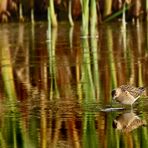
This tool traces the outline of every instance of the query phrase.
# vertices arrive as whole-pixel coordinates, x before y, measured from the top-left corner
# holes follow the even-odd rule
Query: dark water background
[[[125,29],[120,22],[100,25],[96,31],[96,36],[82,36],[80,24],[78,23],[71,29],[67,23],[60,23],[58,27],[50,30],[46,22],[38,22],[33,25],[29,23],[19,24],[0,24],[0,147],[5,148],[9,147],[20,148],[35,148],[39,147],[46,148],[46,147],[53,148],[96,148],[100,147],[105,148],[126,147],[131,148],[148,147],[148,127],[146,124],[148,120],[148,92],[147,88],[148,84],[148,24],[141,22],[137,24],[127,24]],[[128,106],[124,106],[125,110],[110,110],[110,108],[123,108],[119,103],[112,102],[111,93],[112,89],[123,84],[132,84],[135,86],[146,86],[145,94],[133,105],[133,110]]]

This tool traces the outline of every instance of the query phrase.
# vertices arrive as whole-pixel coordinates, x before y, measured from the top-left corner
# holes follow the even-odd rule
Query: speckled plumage
[[[131,105],[140,97],[145,89],[143,88],[145,87],[136,87],[129,85],[121,85],[120,87],[116,88],[112,91],[112,95],[113,99],[114,99],[122,104],[126,104]]]

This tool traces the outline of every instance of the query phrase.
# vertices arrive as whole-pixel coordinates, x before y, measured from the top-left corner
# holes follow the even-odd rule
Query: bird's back
[[[120,87],[122,91],[127,91],[135,98],[139,97],[141,94],[142,96],[142,94],[145,89],[144,87],[136,87],[129,85],[124,85],[120,86]]]

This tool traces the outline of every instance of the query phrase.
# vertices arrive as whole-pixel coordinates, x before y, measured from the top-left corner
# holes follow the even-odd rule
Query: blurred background
[[[126,147],[131,148],[144,148],[148,147],[148,128],[147,124],[148,120],[148,92],[147,88],[148,84],[148,18],[148,0],[47,0],[13,0],[0,0],[0,98],[0,148],[84,148],[96,148],[100,147],[105,148],[109,147],[112,148]],[[142,86],[146,88],[144,95],[135,102],[133,106],[133,110],[128,106],[124,106],[112,100],[111,90],[123,84],[129,84],[137,87]],[[124,108],[124,110],[110,110],[113,108]]]

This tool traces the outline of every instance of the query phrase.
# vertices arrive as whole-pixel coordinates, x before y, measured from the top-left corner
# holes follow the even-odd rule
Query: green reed
[[[82,12],[82,25],[83,35],[88,35],[89,29],[89,0],[81,0]]]
[[[107,44],[106,42],[109,54],[109,60],[110,66],[109,64],[110,68],[110,72],[112,83],[111,81],[112,88],[115,88],[117,86],[117,82],[116,69],[115,61],[113,53],[113,41],[112,36],[113,38],[112,33],[110,26],[107,26],[106,30],[107,36]]]
[[[83,57],[82,72],[82,78],[83,86],[82,86],[84,91],[85,97],[85,101],[88,102],[94,100],[95,98],[94,86],[93,81],[91,67],[91,62],[90,51],[88,41],[87,37],[86,39],[85,37],[82,41],[83,53]]]
[[[10,48],[6,47],[1,50],[1,59],[3,59],[1,62],[2,66],[3,64],[2,72],[2,76],[4,84],[4,86],[6,94],[6,104],[8,103],[10,107],[11,108],[8,108],[9,111],[6,116],[9,116],[9,118],[1,117],[2,122],[6,123],[1,125],[3,127],[1,131],[1,134],[0,143],[6,147],[12,146],[11,147],[17,148],[19,143],[25,148],[26,148],[30,145],[25,143],[28,143],[28,141],[26,137],[24,132],[25,130],[24,128],[20,128],[26,123],[19,124],[18,119],[20,115],[16,106],[16,101],[17,99],[15,85],[14,83],[13,68],[11,61],[11,59],[9,49]],[[7,137],[3,142],[1,141],[4,137],[3,136]],[[18,136],[19,134],[19,138],[18,140]]]
[[[91,36],[96,36],[97,35],[96,31],[97,21],[97,13],[96,4],[96,0],[91,0],[90,5],[91,5],[90,8],[90,26]]]
[[[22,5],[22,1],[20,1],[19,6],[19,20],[22,21],[24,20],[23,13]]]
[[[124,1],[123,7],[122,18],[123,30],[124,31],[126,32],[126,13],[125,15],[126,9],[126,3]]]
[[[74,27],[73,26],[69,28],[69,40],[70,50],[74,49],[73,48],[73,35]]]
[[[19,1],[14,1],[13,4],[13,6],[15,2],[16,8],[15,7],[16,10],[12,12],[15,13],[15,16],[19,16],[19,20],[22,21],[24,21],[23,11],[24,9],[24,14],[27,19],[28,15],[29,14],[30,15],[27,11],[31,11],[31,18],[31,22],[34,22],[34,15],[38,15],[38,13],[34,14],[36,7],[35,9],[36,6],[41,9],[43,10],[41,11],[36,10],[45,16],[44,13],[48,8],[49,6],[50,8],[52,19],[52,26],[55,27],[57,26],[58,22],[55,11],[57,14],[60,13],[67,15],[71,26],[75,25],[74,24],[74,22],[72,18],[72,14],[71,13],[72,9],[75,11],[79,11],[80,12],[81,10],[77,10],[83,8],[82,9],[82,16],[83,28],[87,27],[88,29],[89,23],[88,23],[91,18],[89,15],[89,10],[91,10],[95,11],[95,9],[92,9],[91,3],[95,3],[95,7],[96,6],[100,3],[99,7],[101,8],[100,15],[102,19],[103,17],[102,21],[109,21],[113,19],[118,19],[118,17],[119,15],[121,19],[121,15],[124,13],[123,10],[126,3],[126,7],[125,9],[126,11],[129,10],[129,9],[132,4],[134,9],[130,9],[129,13],[127,14],[132,18],[134,18],[134,14],[135,16],[138,11],[139,15],[138,18],[141,14],[145,19],[148,15],[148,1],[146,0],[139,0],[138,3],[134,1],[128,1],[128,0],[124,2],[122,0],[121,4],[118,0],[105,0],[102,2],[101,3],[102,0],[80,0],[81,4],[82,7],[80,8],[79,3],[80,2],[75,3],[71,0],[67,1],[68,0],[59,1],[49,0],[45,3],[44,1],[39,0],[35,2],[34,0],[29,1],[27,0],[21,0]],[[12,9],[12,1],[10,1],[7,7],[9,8],[5,8],[3,5],[4,5],[3,3],[0,9],[2,11],[0,12],[5,11],[7,12]],[[13,15],[10,14],[5,17],[2,18],[2,21],[8,21],[10,17],[12,21],[13,19]],[[67,8],[67,14],[64,14],[65,12],[65,10],[63,10],[63,5],[66,10]],[[141,9],[138,9],[137,6],[138,5],[142,6]],[[81,14],[77,14],[77,12],[74,17],[80,16]],[[55,8],[54,3],[58,3],[57,7]],[[19,13],[17,10],[17,6],[19,6]],[[62,20],[66,17],[65,16],[59,19]],[[140,14],[141,12],[139,11],[145,12],[147,13]],[[73,8],[71,4],[75,4],[75,6]],[[58,11],[56,11],[56,8],[57,8]]]
[[[98,39],[97,36],[93,36],[91,35],[90,43],[91,43],[92,60],[92,67],[91,65],[92,69],[92,72],[94,85],[96,97],[98,98],[100,94],[100,83],[99,79],[100,81],[99,76],[99,69],[98,64],[99,66],[98,61],[99,60],[98,53],[98,45],[97,47],[98,43],[97,45],[98,41],[97,43]],[[98,29],[95,29],[96,31],[93,32],[97,32],[97,30]]]
[[[98,148],[98,140],[95,124],[95,118],[93,114],[88,112],[85,112],[84,118],[83,121],[83,139],[82,143],[83,147],[88,148],[92,147],[93,148]]]
[[[123,24],[127,24],[125,23],[126,21],[125,22],[126,18],[126,11],[128,11],[130,9],[131,5],[128,5],[124,4],[122,9],[121,9],[116,12],[115,12],[106,18],[105,18],[103,22],[108,22],[113,20],[117,18],[121,15],[122,15],[122,20]]]
[[[116,113],[110,113],[112,114],[108,114],[108,119],[106,125],[107,123],[106,135],[107,135],[106,139],[107,138],[106,140],[109,145],[109,147],[114,147],[119,148],[119,146],[120,134],[119,133],[115,131],[115,128],[114,130],[112,126],[113,118],[114,117]]]
[[[54,0],[49,0],[49,7],[51,18],[51,23],[52,27],[57,27],[58,24],[57,19],[55,12],[54,4]]]
[[[57,84],[56,75],[56,59],[55,50],[57,35],[57,28],[52,28],[51,30],[51,25],[50,21],[51,23],[50,15],[50,11],[48,11],[49,15],[48,20],[48,25],[47,40],[48,38],[47,42],[47,46],[49,57],[49,72],[51,76],[50,89],[50,99],[52,99],[54,95],[54,90],[55,92],[55,96],[56,98],[59,97],[59,93]]]
[[[103,16],[104,18],[108,16],[112,13],[112,2],[114,1],[110,0],[105,0],[104,3],[104,9]]]
[[[31,12],[31,23],[34,24],[34,9],[32,7]]]
[[[3,148],[7,147],[7,144],[2,132],[2,130],[0,130],[0,147],[5,147]]]
[[[16,93],[14,81],[13,69],[11,60],[10,53],[8,45],[5,46],[4,45],[2,49],[1,47],[1,59],[4,59],[1,62],[2,66],[3,65],[1,70],[2,76],[3,81],[6,94],[7,101],[14,102],[15,104],[16,98]]]
[[[72,17],[72,0],[69,0],[68,9],[68,15],[70,26],[74,26],[74,23]]]
[[[146,0],[146,12],[147,22],[148,20],[148,0]]]
[[[142,139],[142,141],[139,140],[139,144],[141,141],[141,144],[143,148],[148,147],[148,139],[147,141],[148,137],[148,129],[145,127],[140,130],[142,130],[141,133],[142,137],[141,135]]]
[[[94,100],[95,96],[94,84],[95,83],[97,90],[97,95],[99,92],[99,83],[97,61],[98,60],[97,53],[97,32],[96,34],[97,28],[96,29],[97,22],[97,18],[96,1],[94,0],[81,0],[82,12],[82,35],[83,39],[82,41],[83,55],[83,59],[84,63],[82,67],[83,79],[84,80],[86,81],[83,86],[84,90],[85,98],[88,102],[90,99],[90,101]],[[91,49],[89,47],[88,39],[89,29],[90,27],[91,45]],[[93,63],[94,65],[92,66],[91,62],[91,55],[92,55],[93,59]],[[90,20],[90,26],[89,23],[89,18]],[[91,50],[93,51],[92,52],[93,54],[91,54]],[[89,12],[90,14],[90,19],[89,16]],[[92,68],[93,67],[93,71],[92,73]],[[90,7],[89,9],[89,5],[90,3]],[[93,77],[94,75],[94,78]],[[93,81],[94,79],[94,82]]]

